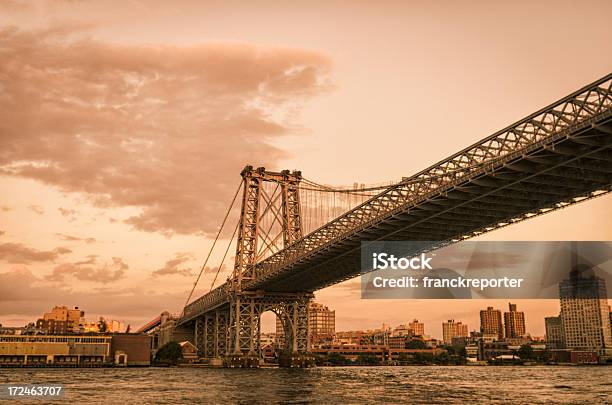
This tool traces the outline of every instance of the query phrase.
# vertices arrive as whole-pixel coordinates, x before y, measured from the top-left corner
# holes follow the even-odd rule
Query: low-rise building
[[[43,334],[48,335],[65,335],[69,334],[74,333],[73,325],[66,320],[46,319],[38,319],[36,322],[36,328],[40,330]]]
[[[1,335],[0,340],[0,365],[32,365],[36,364],[84,366],[89,365],[100,365],[109,361],[111,340],[111,336],[85,336],[71,335],[67,336],[55,335]]]
[[[151,336],[143,334],[113,334],[111,342],[111,354],[115,354],[122,351],[125,355],[125,365],[130,366],[146,366],[150,365],[151,355],[150,349],[151,343]]]
[[[183,362],[192,363],[198,360],[198,355],[196,346],[191,343],[192,342],[187,341],[183,341],[178,344],[181,346],[182,356],[182,360]]]
[[[81,367],[111,365],[115,362],[118,353],[122,356],[121,361],[126,365],[150,365],[150,336],[144,335],[0,335],[0,366],[39,366],[44,365]]]

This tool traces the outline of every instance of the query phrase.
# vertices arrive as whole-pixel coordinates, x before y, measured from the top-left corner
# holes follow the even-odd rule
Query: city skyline
[[[375,10],[365,4],[352,5],[351,17],[343,11],[347,4],[328,5],[314,14],[286,4],[272,14],[248,8],[232,11],[233,25],[222,24],[214,16],[226,10],[220,4],[203,12],[198,1],[178,10],[162,3],[130,4],[118,9],[89,2],[44,2],[16,7],[17,2],[1,2],[0,41],[11,57],[0,60],[0,69],[11,79],[1,83],[9,96],[0,100],[0,186],[4,192],[0,204],[0,324],[21,325],[41,308],[63,303],[91,308],[92,313],[122,319],[136,327],[164,310],[180,311],[245,164],[264,165],[271,169],[298,168],[311,178],[330,184],[377,183],[408,176],[611,71],[612,57],[603,51],[610,32],[603,11],[592,12],[593,5],[576,6],[558,5],[555,15],[543,20],[548,8],[537,4],[528,16],[518,7],[494,4],[495,24],[480,7],[469,11],[449,3],[444,11],[426,3],[394,4]],[[374,327],[383,322],[398,324],[417,318],[431,326],[431,335],[442,336],[441,323],[453,317],[477,326],[478,310],[488,306],[503,308],[507,301],[418,300],[360,301],[358,280],[351,280],[316,293],[317,301],[338,311],[337,322],[343,330]],[[612,240],[612,197],[607,196],[479,237],[490,240]],[[535,336],[544,334],[544,317],[560,312],[557,300],[516,300]],[[589,43],[568,34],[564,21],[578,13],[587,23],[583,29]],[[215,268],[206,269],[197,294],[209,290]],[[574,55],[562,68],[555,63],[563,51]],[[544,50],[533,38],[551,42]],[[73,72],[58,79],[53,70]],[[520,28],[513,23],[517,18],[528,19]],[[472,27],[460,35],[452,34],[460,27]],[[172,79],[171,84],[154,79],[158,76]],[[226,61],[230,69],[221,69],[218,61]],[[56,99],[45,99],[45,94],[60,94]],[[230,265],[223,269],[221,280],[229,273]]]
[[[507,336],[507,327],[506,316],[517,310],[517,304],[505,301],[511,311],[507,312],[491,306],[480,310],[479,322],[469,323],[462,318],[452,318],[440,323],[442,332],[439,336],[428,331],[437,329],[435,325],[421,322],[419,318],[408,318],[404,321],[397,323],[389,323],[382,320],[376,325],[366,328],[341,329],[335,325],[336,312],[335,308],[325,306],[314,300],[311,305],[314,311],[314,319],[311,314],[311,323],[315,329],[325,330],[325,334],[329,334],[329,328],[338,332],[361,331],[365,332],[370,331],[383,330],[387,328],[393,329],[406,327],[413,330],[413,334],[430,337],[442,341],[450,340],[453,336],[468,336],[472,332],[497,335],[500,341],[506,338],[516,338],[526,336],[534,338],[543,338],[546,334],[540,335],[533,334],[529,329],[524,329],[525,333],[514,336]],[[499,312],[501,319],[501,334],[493,333],[483,328],[483,314],[491,310]],[[58,305],[53,306],[48,314],[41,309],[42,318],[38,320],[57,318],[53,313],[60,310],[60,317],[70,317],[67,313],[76,311],[84,314],[85,308],[77,306]],[[123,322],[125,321],[97,315],[80,315],[83,326],[96,323],[95,319],[120,324],[122,330],[127,324],[133,332],[141,325],[133,325]],[[262,328],[261,334],[279,333],[279,322],[273,313],[269,312],[264,315],[274,320],[273,327],[269,327],[270,321],[267,322],[267,328]],[[450,323],[461,325],[461,333],[453,332],[449,339],[444,340],[444,326]],[[331,320],[333,326],[327,325],[330,321],[318,319],[316,313],[322,309],[329,311],[333,314]],[[0,326],[9,327],[24,327],[30,324],[38,324],[34,318],[21,325],[10,325],[0,322]],[[529,319],[529,314],[525,315],[523,311],[519,311],[522,316],[522,324],[524,328],[526,323],[525,319]],[[542,322],[545,326],[546,320],[553,315],[540,319],[533,319],[534,323]],[[93,319],[95,321],[87,321]]]

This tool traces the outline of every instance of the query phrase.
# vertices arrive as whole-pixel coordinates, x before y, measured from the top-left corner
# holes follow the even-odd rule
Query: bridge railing
[[[545,144],[550,144],[567,136],[570,132],[589,125],[600,119],[612,115],[612,73],[605,77],[550,105],[533,114],[438,163],[393,186],[334,220],[307,235],[286,248],[256,265],[256,283],[273,276],[278,271],[317,252],[329,244],[347,237],[431,196],[476,176],[492,171],[498,167]]]
[[[181,322],[188,320],[200,314],[206,310],[216,307],[228,301],[229,293],[229,283],[225,283],[202,296],[186,306],[185,306],[183,314],[181,318]]]

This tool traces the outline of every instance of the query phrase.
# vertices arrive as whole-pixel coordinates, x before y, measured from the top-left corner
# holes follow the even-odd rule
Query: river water
[[[612,403],[612,367],[544,366],[471,367],[467,366],[406,366],[402,367],[323,367],[311,369],[208,369],[186,368],[74,369],[0,369],[0,384],[41,384],[62,383],[65,388],[65,396],[61,401],[51,402],[47,399],[30,401],[34,403],[102,403],[106,404],[165,403],[175,404],[184,403],[293,403],[297,404],[320,403],[441,403],[445,404],[478,403],[533,404],[554,402],[575,404],[596,403]]]

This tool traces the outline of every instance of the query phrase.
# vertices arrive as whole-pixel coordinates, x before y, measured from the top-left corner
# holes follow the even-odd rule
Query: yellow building
[[[458,337],[468,337],[468,329],[467,324],[463,324],[462,322],[456,322],[452,319],[442,324],[443,334],[443,339],[444,343],[448,344],[452,344],[452,339]]]
[[[85,365],[101,364],[109,360],[111,340],[111,336],[81,336],[41,335],[0,335],[0,365],[32,365],[36,364]]]
[[[416,319],[413,320],[413,321],[408,324],[408,328],[412,330],[413,335],[424,336],[425,334],[424,327],[424,323],[420,322]]]
[[[79,333],[80,329],[80,325],[84,323],[84,311],[80,310],[77,306],[72,309],[69,309],[65,306],[56,306],[49,312],[44,314],[42,319],[46,321],[52,320],[55,321],[62,321],[67,322],[69,329],[75,333]]]

